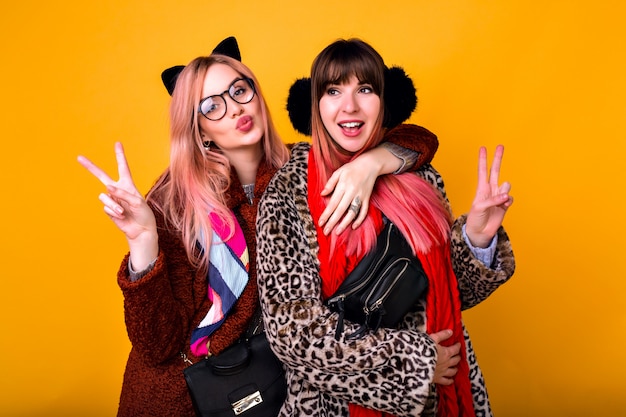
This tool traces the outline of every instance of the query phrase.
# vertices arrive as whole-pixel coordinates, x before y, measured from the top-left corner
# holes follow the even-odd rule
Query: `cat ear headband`
[[[228,56],[241,62],[241,56],[237,41],[235,37],[231,36],[221,41],[213,50],[211,54],[219,54]],[[164,70],[161,75],[161,78],[169,94],[172,95],[178,77],[180,73],[185,67],[184,65],[177,65]]]
[[[408,119],[416,108],[417,100],[416,90],[411,79],[401,67],[396,66],[389,68],[385,67],[385,118],[382,125],[387,128],[393,128]],[[312,102],[310,78],[301,78],[296,80],[290,88],[286,107],[291,122],[295,130],[307,136],[311,136],[311,106]]]

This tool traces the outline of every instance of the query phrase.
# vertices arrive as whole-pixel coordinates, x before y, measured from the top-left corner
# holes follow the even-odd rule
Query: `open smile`
[[[338,125],[344,129],[351,129],[360,128],[365,123],[361,122],[344,122],[346,123],[341,123]]]

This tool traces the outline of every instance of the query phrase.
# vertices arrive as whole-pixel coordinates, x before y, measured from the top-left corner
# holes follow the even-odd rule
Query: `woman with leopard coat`
[[[387,93],[384,75],[386,68],[380,55],[365,42],[354,39],[337,41],[323,50],[314,61],[311,72],[311,119],[312,145],[302,143],[293,148],[290,161],[272,179],[260,203],[257,221],[257,275],[266,333],[274,351],[287,368],[288,395],[281,411],[281,416],[488,416],[492,414],[484,381],[467,332],[462,322],[461,311],[479,304],[512,276],[515,264],[510,242],[502,226],[505,213],[512,203],[509,183],[498,184],[503,148],[498,146],[488,174],[486,149],[480,148],[478,189],[470,212],[453,221],[441,178],[431,165],[426,165],[417,172],[379,178],[367,208],[355,199],[349,208],[355,212],[366,211],[367,217],[358,229],[328,233],[320,216],[328,202],[321,191],[326,180],[337,169],[378,144],[383,136]],[[363,256],[375,245],[376,237],[386,222],[393,222],[402,233],[421,262],[429,281],[425,298],[395,327],[369,330],[357,339],[346,336],[356,332],[360,325],[345,320],[343,333],[336,335],[339,316],[324,303]],[[416,126],[402,125],[392,130],[415,132]]]

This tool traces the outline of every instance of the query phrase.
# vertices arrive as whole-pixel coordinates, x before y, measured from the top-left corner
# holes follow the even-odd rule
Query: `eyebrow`
[[[239,76],[232,79],[228,85],[227,89],[221,92],[222,93],[210,94],[208,95],[204,97],[206,97],[217,96],[226,93],[235,82],[244,78],[243,76]]]

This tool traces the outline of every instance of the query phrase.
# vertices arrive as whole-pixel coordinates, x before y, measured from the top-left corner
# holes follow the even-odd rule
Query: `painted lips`
[[[251,130],[253,126],[253,120],[251,116],[245,115],[247,116],[242,116],[237,122],[236,128],[241,131],[243,132],[247,132]]]

